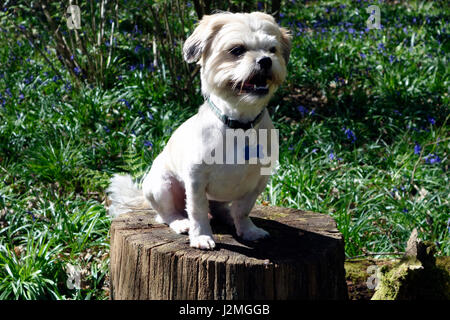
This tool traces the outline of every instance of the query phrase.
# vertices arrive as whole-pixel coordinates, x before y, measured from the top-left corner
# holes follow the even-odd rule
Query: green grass
[[[450,224],[448,160],[450,143],[449,126],[449,10],[443,1],[380,3],[383,30],[365,30],[367,1],[327,1],[313,2],[287,1],[283,7],[281,24],[290,29],[294,37],[288,79],[269,106],[275,125],[280,131],[280,166],[258,201],[325,213],[334,217],[345,240],[346,255],[350,257],[370,252],[386,253],[404,250],[410,232],[417,227],[422,239],[435,241],[439,255],[450,255]],[[105,190],[112,173],[127,171],[139,178],[164,146],[172,131],[195,112],[202,100],[200,94],[183,99],[174,95],[170,86],[165,84],[163,70],[129,69],[146,58],[133,53],[134,44],[122,33],[117,40],[121,47],[119,61],[120,76],[110,88],[73,87],[66,71],[63,79],[55,79],[51,70],[21,35],[15,35],[20,45],[6,31],[8,24],[0,19],[0,138],[0,299],[107,299],[108,272],[109,222],[104,206]],[[81,289],[68,289],[67,264],[75,265],[81,273]]]

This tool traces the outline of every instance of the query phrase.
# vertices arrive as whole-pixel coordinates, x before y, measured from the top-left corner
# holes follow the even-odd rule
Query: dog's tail
[[[111,179],[110,185],[106,190],[108,197],[111,202],[108,209],[109,215],[113,217],[135,210],[147,210],[151,209],[150,204],[146,201],[142,190],[133,181],[131,175],[123,175],[115,174]]]

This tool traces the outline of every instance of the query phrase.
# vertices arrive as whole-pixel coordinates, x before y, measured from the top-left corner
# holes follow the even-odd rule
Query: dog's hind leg
[[[158,214],[157,219],[158,222],[166,224],[177,233],[187,233],[189,230],[189,220],[185,213],[185,191],[183,186],[177,179],[161,166],[161,162],[157,157],[154,162],[150,171],[143,182],[143,190],[145,198],[150,202],[153,209],[157,211]]]

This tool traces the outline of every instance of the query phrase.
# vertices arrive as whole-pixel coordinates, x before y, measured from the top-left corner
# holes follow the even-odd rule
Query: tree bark
[[[211,220],[217,250],[205,251],[189,247],[188,236],[176,234],[165,225],[157,223],[154,219],[155,212],[134,212],[120,216],[113,221],[111,227],[111,299],[154,299],[175,300],[182,299],[193,300],[224,299],[228,300],[241,299],[347,299],[344,264],[344,243],[333,219],[326,215],[279,207],[255,206],[251,214],[254,223],[271,233],[271,237],[257,242],[247,242],[237,237],[233,228]]]

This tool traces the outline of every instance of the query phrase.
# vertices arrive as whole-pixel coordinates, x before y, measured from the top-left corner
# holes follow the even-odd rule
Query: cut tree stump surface
[[[174,233],[169,227],[154,220],[155,211],[134,212],[123,215],[113,220],[111,227],[111,280],[111,299],[185,299],[189,300],[222,299],[347,299],[344,264],[344,243],[333,219],[327,215],[285,208],[264,206],[255,206],[251,214],[252,219],[256,225],[268,231],[272,237],[256,242],[247,242],[237,237],[233,228],[211,220],[216,246],[215,250],[205,251],[189,247],[188,236]]]

